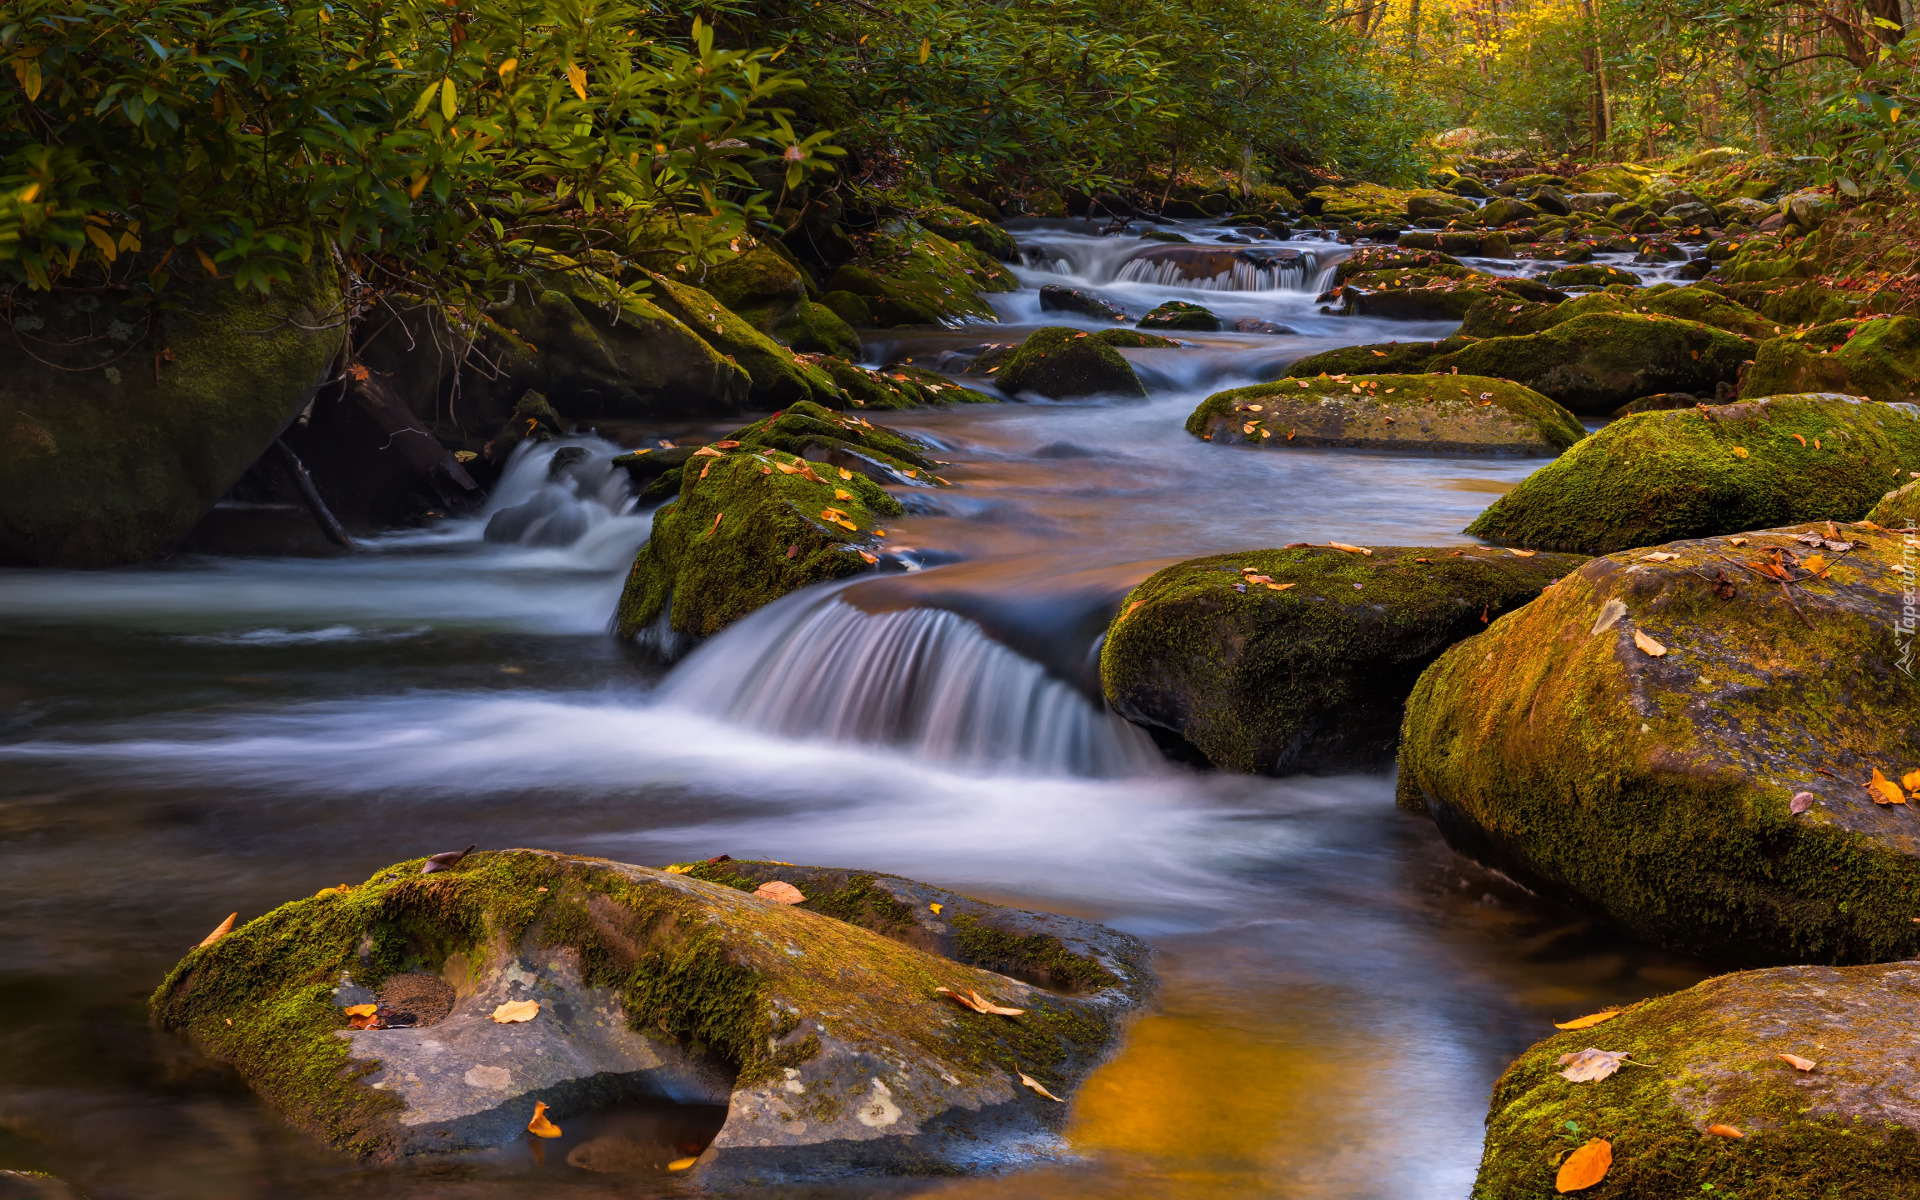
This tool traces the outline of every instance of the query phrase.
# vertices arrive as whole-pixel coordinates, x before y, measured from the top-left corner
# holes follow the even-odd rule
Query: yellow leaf
[[[1906,803],[1906,796],[1899,785],[1886,778],[1878,768],[1872,770],[1872,778],[1867,786],[1877,805],[1902,804]]]
[[[697,1161],[697,1157],[686,1157],[671,1161],[667,1166],[668,1171],[683,1171],[692,1167]]]
[[[211,277],[220,278],[218,268],[214,261],[200,248],[194,247],[193,251],[203,269]]]
[[[1742,459],[1748,458],[1749,454],[1746,448],[1739,446],[1735,446],[1731,448],[1734,455]]]
[[[1737,547],[1747,545],[1751,539],[1744,537],[1734,537],[1728,539],[1729,545]]]
[[[1060,1097],[1055,1096],[1037,1081],[1022,1072],[1020,1078],[1022,1084],[1045,1098],[1058,1102],[1063,1102]]]
[[[568,80],[579,99],[586,100],[586,87],[587,77],[584,69],[575,64],[569,64],[566,69]]]
[[[1346,552],[1371,557],[1373,553],[1372,549],[1334,541],[1329,541],[1328,546]]]
[[[1909,791],[1920,793],[1920,770],[1915,770],[1902,777],[1901,784]]]
[[[932,902],[929,906],[931,911],[938,916],[943,910],[943,905],[938,902]]]
[[[21,203],[32,203],[38,195],[40,190],[40,184],[36,182],[28,185],[19,195],[19,199]]]
[[[1605,1176],[1611,1164],[1611,1144],[1603,1139],[1595,1138],[1569,1155],[1559,1168],[1555,1184],[1557,1192],[1562,1194],[1582,1190],[1600,1182]]]
[[[505,1002],[497,1006],[491,1014],[493,1020],[497,1023],[505,1024],[531,1021],[540,1011],[539,1001],[523,1000]]]
[[[785,905],[804,903],[805,897],[794,885],[776,880],[761,884],[752,894],[761,898]]]
[[[431,172],[424,172],[415,179],[408,189],[410,199],[417,200],[424,190],[430,177]]]
[[[928,61],[930,54],[930,38],[923,38],[919,53],[919,62],[923,64]]]
[[[230,932],[234,927],[237,917],[237,912],[231,914],[201,941],[196,948],[203,948],[216,942]]]
[[[1801,1072],[1811,1071],[1817,1064],[1813,1061],[1788,1053],[1781,1053],[1777,1057]]]
[[[1830,565],[1823,555],[1812,555],[1801,563],[1803,569],[1814,574],[1818,575]]]
[[[681,875],[688,874],[699,864],[695,863],[684,863],[682,864],[673,864],[666,867],[665,871],[670,874]]]
[[[850,500],[853,498],[852,493],[844,489],[836,488],[834,492],[834,496],[836,500]]]
[[[1668,652],[1667,648],[1642,630],[1636,629],[1634,636],[1635,645],[1650,657],[1664,657]]]
[[[101,230],[91,224],[84,226],[87,237],[97,246],[110,264],[117,258],[117,249],[112,238]]]
[[[1285,583],[1277,583],[1269,582],[1264,585],[1269,589],[1278,592],[1282,592],[1296,586],[1296,584],[1291,582]]]
[[[29,101],[36,100],[42,88],[42,74],[37,60],[27,62],[21,80],[23,88]]]
[[[517,68],[517,57],[509,57],[501,62],[498,68],[499,77],[504,81],[509,81]]]
[[[843,467],[839,469],[839,477],[844,481],[850,481],[854,474],[848,469]]]
[[[363,1017],[373,1015],[377,1010],[377,1004],[366,1003],[347,1007],[342,1010],[347,1017]]]
[[[536,1102],[534,1114],[527,1127],[528,1132],[542,1138],[557,1138],[562,1136],[562,1130],[544,1115],[549,1108],[544,1102]]]
[[[1711,1135],[1733,1139],[1740,1139],[1745,1137],[1744,1133],[1737,1128],[1727,1124],[1714,1124],[1707,1127],[1706,1132]]]
[[[694,457],[725,457],[725,453],[710,446],[702,446],[694,451]]]
[[[1508,548],[1508,552],[1513,555],[1523,557],[1531,557],[1536,555],[1538,551]]]
[[[1555,1023],[1555,1028],[1566,1030],[1576,1030],[1589,1028],[1612,1019],[1620,1014],[1619,1010],[1610,1010],[1577,1018],[1565,1023]]]
[[[441,109],[444,118],[450,122],[454,119],[457,109],[457,95],[455,85],[452,79],[448,77],[443,80],[440,93]]]

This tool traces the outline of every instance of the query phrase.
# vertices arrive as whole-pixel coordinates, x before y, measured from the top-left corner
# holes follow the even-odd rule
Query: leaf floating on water
[[[1373,553],[1372,549],[1330,540],[1328,546],[1346,552],[1371,557]]]
[[[549,1108],[544,1102],[536,1102],[534,1114],[527,1127],[528,1132],[542,1138],[557,1138],[562,1136],[562,1130],[544,1115]]]
[[[1023,1084],[1044,1098],[1058,1102],[1063,1102],[1060,1097],[1054,1095],[1040,1083],[1024,1073],[1020,1073],[1020,1079]]]
[[[1023,1015],[1026,1010],[997,1005],[985,999],[976,990],[963,994],[944,987],[936,987],[936,992],[947,996],[963,1006],[979,1013],[1013,1017]]]
[[[1555,1023],[1555,1028],[1563,1030],[1577,1030],[1589,1028],[1612,1019],[1620,1014],[1620,1010],[1614,1009],[1577,1018],[1565,1023]]]
[[[667,1170],[677,1172],[689,1169],[698,1162],[697,1157],[685,1157],[668,1162]]]
[[[1795,794],[1790,801],[1790,814],[1797,815],[1807,812],[1817,798],[1812,793],[1803,791]]]
[[[1707,1127],[1706,1132],[1710,1135],[1733,1139],[1740,1139],[1746,1136],[1741,1130],[1730,1125],[1722,1124],[1714,1124]]]
[[[1873,768],[1871,781],[1866,785],[1877,805],[1906,804],[1906,796],[1899,785],[1886,778],[1878,768]]]
[[[1813,1061],[1788,1053],[1781,1053],[1776,1057],[1802,1072],[1810,1071],[1818,1065]]]
[[[1560,1072],[1563,1077],[1575,1082],[1590,1082],[1606,1079],[1618,1071],[1623,1060],[1630,1058],[1630,1051],[1611,1052],[1590,1047],[1579,1052],[1561,1056],[1558,1061],[1565,1069]]]
[[[1598,1183],[1607,1175],[1612,1159],[1610,1142],[1596,1137],[1574,1151],[1560,1166],[1555,1183],[1557,1193],[1563,1194],[1585,1189]]]
[[[1636,629],[1634,635],[1635,646],[1648,655],[1656,658],[1665,656],[1668,652],[1667,648],[1642,630]]]
[[[794,886],[782,881],[774,880],[762,884],[753,892],[755,896],[781,904],[788,905],[803,903],[806,897]]]
[[[232,913],[204,938],[198,943],[196,948],[202,948],[211,945],[233,930],[237,917],[237,911]]]
[[[490,1015],[496,1023],[506,1024],[531,1021],[540,1011],[539,1001],[522,1000],[505,1002],[497,1006]]]

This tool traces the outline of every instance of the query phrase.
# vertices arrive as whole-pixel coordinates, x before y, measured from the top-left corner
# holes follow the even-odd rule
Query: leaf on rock
[[[1131,602],[1115,623],[1126,620],[1132,613],[1144,604],[1144,600],[1136,600]]]
[[[1666,562],[1676,559],[1678,555],[1666,552],[1654,552],[1643,556],[1643,561]]]
[[[1508,548],[1508,552],[1514,556],[1525,557],[1532,557],[1536,555],[1538,551]]]
[[[667,1170],[677,1172],[689,1169],[698,1161],[696,1157],[685,1157],[671,1161],[667,1165]]]
[[[1374,554],[1372,549],[1335,541],[1329,541],[1328,546],[1349,553],[1370,557]]]
[[[752,893],[756,896],[782,905],[792,905],[804,902],[805,896],[793,885],[782,881],[774,880],[762,884]]]
[[[1728,538],[1729,545],[1736,547],[1747,545],[1751,539],[1744,537]]]
[[[1886,778],[1878,768],[1874,768],[1870,782],[1866,785],[1877,805],[1905,804],[1907,798],[1899,785]]]
[[[666,867],[665,871],[670,874],[681,875],[690,873],[699,863],[691,863],[673,864]]]
[[[694,451],[694,457],[709,457],[720,458],[725,457],[724,452],[716,449],[711,446],[703,446]]]
[[[854,474],[848,469],[843,467],[839,469],[839,477],[844,481],[850,481]]]
[[[237,911],[232,913],[204,938],[198,943],[196,948],[203,948],[213,944],[230,932],[234,928],[237,917]]]
[[[1746,1136],[1741,1130],[1730,1125],[1722,1124],[1713,1124],[1708,1126],[1706,1132],[1711,1135],[1732,1139],[1740,1139]]]
[[[1920,768],[1903,775],[1901,785],[1911,792],[1920,793]]]
[[[835,488],[833,497],[837,500],[847,501],[853,499],[853,494],[843,488]]]
[[[1023,1085],[1045,1098],[1058,1102],[1065,1102],[1059,1097],[1054,1095],[1039,1082],[1024,1073],[1020,1073],[1020,1079]]]
[[[1731,451],[1739,458],[1744,459],[1748,457],[1749,453],[1746,448],[1739,446],[1734,446]]]
[[[347,1017],[365,1017],[374,1015],[377,1011],[378,1005],[370,1003],[345,1007],[342,1011]]]
[[[1265,585],[1268,589],[1277,592],[1282,592],[1296,586],[1294,582],[1280,583],[1267,582]]]
[[[1555,1027],[1562,1030],[1573,1030],[1586,1029],[1612,1019],[1620,1014],[1620,1010],[1613,1009],[1589,1015],[1580,1017],[1565,1023],[1555,1023]]]
[[[1668,652],[1666,647],[1640,629],[1636,629],[1634,635],[1635,645],[1646,654],[1656,658],[1665,656]]]
[[[1813,793],[1803,791],[1795,794],[1790,801],[1790,814],[1797,815],[1807,812],[1817,798]]]
[[[1565,1069],[1560,1072],[1563,1077],[1575,1082],[1590,1082],[1606,1079],[1618,1071],[1623,1060],[1630,1058],[1630,1051],[1611,1052],[1590,1047],[1579,1052],[1561,1056],[1558,1061]]]
[[[1023,1015],[1026,1010],[997,1005],[985,999],[975,990],[964,994],[945,987],[935,987],[935,992],[946,996],[962,1006],[979,1013],[1013,1017]]]
[[[536,1102],[534,1113],[527,1127],[527,1131],[540,1138],[557,1138],[562,1136],[562,1130],[544,1115],[549,1107],[543,1102]]]
[[[943,910],[943,904],[936,902],[932,902],[928,905],[930,909],[935,915],[939,915]]]
[[[496,1023],[506,1024],[531,1021],[540,1011],[540,1002],[531,1000],[505,1002],[497,1006],[490,1015]]]
[[[1585,1189],[1599,1183],[1606,1175],[1612,1162],[1611,1143],[1604,1139],[1594,1138],[1570,1154],[1560,1167],[1555,1180],[1556,1192],[1563,1194]]]
[[[1817,1065],[1814,1061],[1795,1055],[1787,1053],[1780,1053],[1777,1057],[1801,1072],[1811,1071]]]

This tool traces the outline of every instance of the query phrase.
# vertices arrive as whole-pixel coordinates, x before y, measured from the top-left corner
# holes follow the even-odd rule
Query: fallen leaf
[[[725,457],[724,452],[716,449],[710,446],[703,446],[694,451],[694,457]]]
[[[1727,1124],[1714,1124],[1708,1126],[1706,1132],[1710,1135],[1734,1139],[1745,1138],[1745,1134],[1737,1128]]]
[[[1563,1194],[1588,1188],[1604,1179],[1611,1164],[1611,1144],[1603,1139],[1595,1138],[1573,1152],[1561,1165],[1556,1177],[1556,1192]]]
[[[1430,559],[1424,557],[1420,557],[1413,560],[1415,563],[1424,564],[1430,564]]]
[[[1824,556],[1816,554],[1808,557],[1800,564],[1803,569],[1817,576],[1827,569],[1830,565],[1828,561]]]
[[[1812,793],[1803,791],[1795,794],[1790,801],[1790,814],[1797,815],[1807,812],[1817,798]]]
[[[542,1138],[557,1138],[562,1136],[562,1130],[544,1115],[549,1107],[543,1102],[536,1102],[534,1114],[527,1127],[528,1132]]]
[[[1371,557],[1373,553],[1371,549],[1354,545],[1332,541],[1327,544],[1333,548],[1346,552]]]
[[[1513,555],[1521,557],[1532,557],[1536,555],[1538,551],[1508,548],[1508,552]]]
[[[844,489],[836,488],[834,492],[834,496],[836,500],[849,500],[853,499],[852,493]]]
[[[1878,768],[1873,768],[1872,778],[1866,786],[1877,804],[1881,805],[1906,804],[1906,796],[1898,784],[1886,778]]]
[[[762,884],[753,892],[755,896],[781,904],[790,905],[802,903],[806,898],[795,886],[775,879]]]
[[[1811,1071],[1817,1064],[1813,1061],[1788,1053],[1780,1053],[1777,1057],[1801,1072]]]
[[[1904,775],[1901,780],[1901,785],[1911,792],[1920,793],[1920,768]]]
[[[203,948],[216,942],[234,929],[237,918],[237,911],[232,913],[198,943],[196,948]]]
[[[1648,561],[1663,562],[1670,561],[1678,557],[1676,554],[1664,552],[1654,552],[1643,556],[1643,561]]]
[[[964,1007],[983,1014],[1003,1015],[1011,1017],[1023,1015],[1026,1010],[996,1005],[985,999],[976,991],[963,994],[944,987],[936,987],[936,992],[947,996]]]
[[[937,902],[933,902],[928,906],[932,912],[937,915],[943,911],[943,904]]]
[[[1750,539],[1743,537],[1728,538],[1729,545],[1736,547],[1743,546],[1749,543]]]
[[[1123,621],[1132,615],[1135,610],[1144,604],[1144,600],[1137,600],[1130,603],[1118,620]]]
[[[1023,1084],[1041,1096],[1057,1102],[1063,1102],[1060,1097],[1054,1095],[1040,1083],[1022,1072],[1019,1077]]]
[[[1602,1012],[1580,1017],[1565,1023],[1555,1023],[1555,1028],[1566,1030],[1573,1030],[1586,1029],[1612,1019],[1620,1014],[1620,1010],[1608,1010]]]
[[[531,1021],[540,1011],[539,1001],[522,1000],[505,1002],[497,1006],[490,1015],[497,1024],[520,1023]]]
[[[1630,1051],[1610,1052],[1590,1047],[1579,1052],[1562,1055],[1558,1061],[1565,1069],[1559,1074],[1573,1082],[1587,1082],[1604,1080],[1617,1072],[1623,1060],[1630,1058]]]
[[[696,863],[685,863],[666,866],[665,871],[670,874],[681,875],[690,873],[696,866],[701,865]]]
[[[799,474],[801,469],[787,464],[781,463],[776,460],[773,465],[784,474],[789,475]]]
[[[843,467],[839,469],[839,477],[844,481],[850,481],[854,474],[848,469]]]
[[[724,516],[724,512],[719,512],[716,516],[706,535],[707,538],[711,538],[719,527]]]
[[[1807,444],[1806,439],[1801,435],[1796,433],[1789,435],[1795,438],[1804,448]]]
[[[730,450],[738,447],[742,444],[736,440],[723,440],[713,444],[717,449],[724,450]]]
[[[1739,458],[1744,459],[1748,457],[1749,453],[1746,448],[1739,446],[1735,446],[1731,448],[1733,454]]]
[[[1258,574],[1249,574],[1245,576],[1245,582],[1257,584],[1265,584],[1273,582],[1269,576]]]
[[[476,849],[476,843],[459,852],[444,852],[430,856],[425,860],[421,873],[428,874],[449,869],[456,865]]]
[[[668,1171],[681,1171],[689,1169],[698,1161],[696,1157],[686,1157],[671,1161],[667,1165]]]
[[[1668,653],[1667,648],[1659,642],[1646,634],[1643,630],[1636,629],[1634,636],[1635,646],[1651,657],[1662,657]]]
[[[1296,586],[1294,582],[1280,583],[1267,582],[1265,585],[1268,589],[1277,592],[1282,592]]]
[[[879,557],[864,550],[860,550],[856,548],[856,551],[868,565],[873,565],[879,562]]]
[[[378,1005],[369,1003],[349,1006],[342,1010],[347,1017],[361,1017],[372,1016],[377,1010]]]

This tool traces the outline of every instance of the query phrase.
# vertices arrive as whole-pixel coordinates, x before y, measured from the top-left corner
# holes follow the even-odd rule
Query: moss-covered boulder
[[[306,273],[265,298],[217,282],[193,285],[172,296],[176,307],[152,308],[118,302],[110,292],[13,293],[9,318],[13,335],[0,360],[0,561],[95,568],[155,558],[184,536],[294,419],[323,383],[344,335],[338,290],[332,279]]]
[[[736,253],[727,247],[712,248],[717,259],[697,272],[675,271],[672,265],[663,266],[660,273],[671,274],[695,284],[722,305],[769,335],[810,295],[805,274],[779,241],[751,239],[751,245]]]
[[[1476,303],[1485,301],[1555,303],[1568,299],[1566,294],[1531,279],[1485,275],[1462,266],[1437,265],[1429,267],[1384,269],[1350,274],[1340,288],[1346,314],[1410,320],[1461,320]]]
[[[1146,392],[1133,369],[1112,345],[1084,331],[1055,327],[1035,331],[999,361],[993,372],[996,386],[1010,395],[1033,394],[1055,399],[1102,395],[1144,399]]]
[[[837,403],[839,392],[829,375],[777,342],[699,288],[677,283],[663,275],[652,275],[650,297],[659,308],[679,320],[730,362],[744,369],[749,377],[749,403],[763,407],[776,407],[801,401]]]
[[[996,313],[985,297],[989,293],[1017,290],[1018,284],[1012,273],[988,255],[906,222],[885,223],[869,240],[862,258],[839,268],[828,282],[829,295],[823,298],[833,308],[831,292],[843,292],[859,297],[877,325],[887,327],[918,324],[938,324],[961,320],[996,321]]]
[[[1865,520],[1889,529],[1910,530],[1920,525],[1920,481],[1914,481],[1888,492],[1866,515]]]
[[[1598,313],[1636,313],[1669,316],[1708,325],[1736,335],[1756,340],[1773,337],[1777,326],[1756,311],[1708,286],[1659,285],[1645,289],[1617,286],[1573,298],[1560,304],[1511,303],[1498,295],[1475,305],[1462,320],[1461,334],[1478,338],[1516,336],[1538,332],[1576,317]]]
[[[1910,402],[1920,398],[1920,321],[1910,317],[1887,317],[1863,321],[1834,343],[1819,338],[1820,331],[1763,341],[1742,383],[1742,394],[1767,395],[1796,390],[1840,391],[1890,402]]]
[[[1221,321],[1212,311],[1201,305],[1183,301],[1166,301],[1155,307],[1137,322],[1137,328],[1147,330],[1215,332],[1221,329]]]
[[[1094,319],[1120,322],[1130,320],[1130,314],[1119,305],[1090,291],[1053,284],[1044,284],[1039,289],[1039,307],[1042,312],[1056,311],[1077,313]]]
[[[1531,335],[1487,338],[1429,363],[1429,370],[1451,370],[1512,380],[1539,391],[1579,414],[1604,414],[1637,397],[1662,392],[1714,393],[1717,385],[1736,381],[1742,362],[1752,357],[1753,344],[1748,340],[1696,322],[1638,313],[1589,313]]]
[[[1449,645],[1484,628],[1483,621],[1532,600],[1549,581],[1575,568],[1581,560],[1559,555],[1522,556],[1481,549],[1374,548],[1371,555],[1305,545],[1196,559],[1161,570],[1132,591],[1110,626],[1101,653],[1102,689],[1116,712],[1154,732],[1166,744],[1189,748],[1220,769],[1251,773],[1346,770],[1381,765],[1392,756],[1403,699],[1424,667]]]
[[[1463,268],[1456,277],[1464,277],[1471,273],[1453,255],[1427,250],[1374,246],[1360,247],[1335,265],[1334,283],[1343,284],[1352,276],[1381,271],[1415,271],[1432,272],[1445,267]]]
[[[1823,523],[1637,548],[1590,562],[1522,609],[1448,651],[1423,675],[1408,701],[1400,755],[1399,800],[1404,807],[1431,813],[1450,846],[1552,897],[1602,915],[1636,936],[1687,952],[1749,963],[1875,961],[1920,955],[1920,841],[1909,806],[1865,785],[1920,770],[1920,682],[1899,667],[1902,650],[1893,616],[1902,604],[1901,534]]]
[[[916,219],[923,228],[952,242],[970,246],[998,260],[1015,261],[1018,256],[1018,248],[1012,235],[993,221],[953,206],[939,206],[919,212]]]
[[[1732,1196],[1762,1200],[1797,1200],[1814,1197],[1910,1200],[1920,1192],[1920,1124],[1906,1090],[1905,1031],[1920,1015],[1920,965],[1902,963],[1853,967],[1796,966],[1719,976],[1682,992],[1638,1003],[1598,1027],[1551,1036],[1522,1054],[1495,1086],[1474,1200],[1532,1200],[1553,1194],[1558,1165],[1572,1149],[1595,1137],[1610,1142],[1612,1159],[1605,1181],[1584,1194],[1616,1200],[1666,1200],[1681,1196]],[[1575,1083],[1563,1077],[1561,1059],[1590,1047],[1628,1054],[1627,1064],[1603,1080]],[[1739,1131],[1739,1138],[1707,1133],[1716,1124]],[[1801,1071],[1784,1054],[1815,1064]]]
[[[1191,344],[1134,329],[1106,329],[1097,331],[1092,335],[1107,345],[1117,348],[1146,349],[1172,349]]]
[[[924,483],[931,479],[935,461],[925,455],[926,446],[907,435],[852,414],[834,412],[813,404],[801,403],[740,429],[727,439],[744,445],[779,450],[837,468],[848,468],[881,483]],[[895,381],[904,386],[923,386],[902,370]],[[951,390],[966,390],[950,384]]]
[[[911,367],[891,367],[875,370],[839,358],[820,356],[813,361],[828,373],[845,396],[850,407],[858,409],[899,409],[960,403],[981,403],[998,401],[997,395],[956,384],[934,373]]]
[[[1283,380],[1224,391],[1207,398],[1186,421],[1187,432],[1217,444],[1241,444],[1272,448],[1337,447],[1410,450],[1424,453],[1557,454],[1585,436],[1585,429],[1571,413],[1542,395],[1507,381],[1465,375],[1383,374]]]
[[[587,1138],[568,1129],[580,1115],[647,1099],[726,1106],[724,1124],[704,1132],[693,1177],[713,1187],[868,1174],[949,1174],[1055,1148],[1066,1109],[1020,1083],[1023,1073],[1064,1097],[1116,1041],[1120,1017],[1151,991],[1144,945],[1085,921],[1005,909],[894,876],[763,863],[696,863],[661,870],[534,850],[473,853],[450,869],[424,876],[420,858],[398,863],[365,881],[285,904],[186,956],[151,998],[156,1020],[231,1066],[286,1117],[341,1151],[377,1159],[470,1153],[522,1142],[539,1103],[560,1134],[546,1149],[567,1159]],[[979,994],[1023,1013],[1014,1017],[969,1011],[937,989]],[[790,906],[752,893],[770,879],[798,890],[805,901]],[[378,1026],[357,1029],[344,1010],[359,1001],[380,1006]],[[531,1017],[509,1024],[492,1019],[499,1005],[533,1003]]]
[[[1464,348],[1471,342],[1467,337],[1453,337],[1435,341],[1395,342],[1366,344],[1336,348],[1298,360],[1287,369],[1288,377],[1310,378],[1315,376],[1354,375],[1382,373],[1404,374],[1420,372],[1434,359]]]
[[[1858,520],[1910,469],[1920,469],[1920,414],[1909,408],[1829,394],[1803,394],[1688,409],[1639,413],[1608,425],[1498,499],[1468,528],[1469,533],[1503,544],[1590,553],[1818,519]]]
[[[1558,287],[1604,287],[1615,284],[1638,285],[1638,277],[1620,268],[1599,264],[1586,263],[1559,268],[1546,276],[1546,283]]]
[[[1472,218],[1474,223],[1489,227],[1498,227],[1532,220],[1540,215],[1540,209],[1524,201],[1509,197],[1499,197],[1479,208]]]

